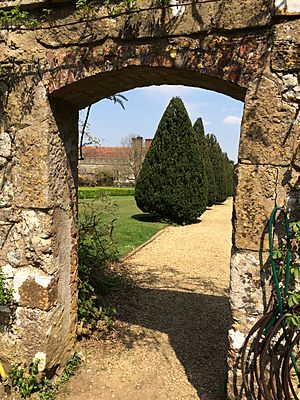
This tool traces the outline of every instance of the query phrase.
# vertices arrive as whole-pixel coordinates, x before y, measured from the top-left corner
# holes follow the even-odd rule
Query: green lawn
[[[142,213],[137,207],[133,196],[113,196],[111,199],[117,206],[114,213],[106,214],[103,219],[109,221],[113,218],[119,218],[115,223],[114,236],[120,258],[126,255],[131,251],[149,239],[161,229],[166,226],[166,224],[155,222],[150,214]],[[97,207],[97,204],[101,204],[99,200],[94,200],[94,206]],[[80,211],[80,202],[83,200],[79,200],[79,213]]]

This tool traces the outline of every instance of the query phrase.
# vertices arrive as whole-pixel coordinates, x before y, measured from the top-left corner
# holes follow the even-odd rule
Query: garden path
[[[228,199],[225,203],[208,209],[201,217],[201,223],[193,225],[168,227],[152,241],[124,262],[133,280],[133,286],[116,296],[119,313],[115,340],[111,338],[103,342],[89,341],[80,344],[80,350],[84,356],[83,366],[68,383],[60,395],[58,400],[198,400],[225,400],[227,333],[231,323],[228,294],[229,286],[229,269],[231,242],[231,230],[232,200]]]

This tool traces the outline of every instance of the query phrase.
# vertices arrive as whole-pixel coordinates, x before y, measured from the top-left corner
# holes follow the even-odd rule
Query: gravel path
[[[134,286],[118,297],[119,319],[118,328],[121,333],[116,341],[98,342],[89,341],[80,345],[80,349],[86,358],[82,367],[66,386],[58,400],[106,400],[110,399],[125,400],[217,400],[225,399],[227,332],[231,324],[228,298],[232,200],[227,200],[224,204],[212,207],[204,213],[199,224],[180,227],[167,227],[161,234],[135,254],[127,259],[125,263],[133,278]]]

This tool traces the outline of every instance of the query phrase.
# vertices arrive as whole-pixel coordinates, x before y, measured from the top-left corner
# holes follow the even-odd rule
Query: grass
[[[119,218],[115,223],[114,238],[119,256],[120,259],[149,239],[166,225],[166,224],[155,221],[151,215],[143,213],[137,207],[133,196],[114,196],[112,199],[117,206],[114,213],[106,213],[103,218],[108,222],[115,218]],[[101,206],[101,200],[94,200],[94,205],[96,208],[98,203],[100,210]],[[79,211],[80,213],[80,206]]]

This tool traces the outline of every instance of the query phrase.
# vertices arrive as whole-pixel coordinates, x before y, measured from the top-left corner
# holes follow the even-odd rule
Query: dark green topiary
[[[206,141],[204,128],[202,118],[198,118],[195,123],[193,127],[199,142],[200,147],[203,157],[205,172],[207,180],[207,205],[212,206],[216,201],[216,186],[213,168],[210,159],[208,152],[208,146]]]
[[[206,136],[206,140],[208,147],[208,152],[211,163],[213,169],[216,186],[216,195],[215,202],[220,203],[226,200],[227,196],[227,187],[226,183],[227,181],[225,169],[225,162],[223,153],[219,144],[214,134],[209,134]]]
[[[234,162],[229,159],[227,153],[223,153],[223,157],[225,168],[225,176],[226,182],[225,180],[226,190],[227,196],[233,196],[234,194],[235,189],[234,176]]]
[[[145,158],[136,186],[135,197],[137,205],[142,211],[153,213],[164,219],[168,219],[181,224],[193,222],[205,211],[207,202],[207,188],[203,162],[198,142],[187,112],[181,99],[175,96],[170,102],[161,119],[151,146]]]

